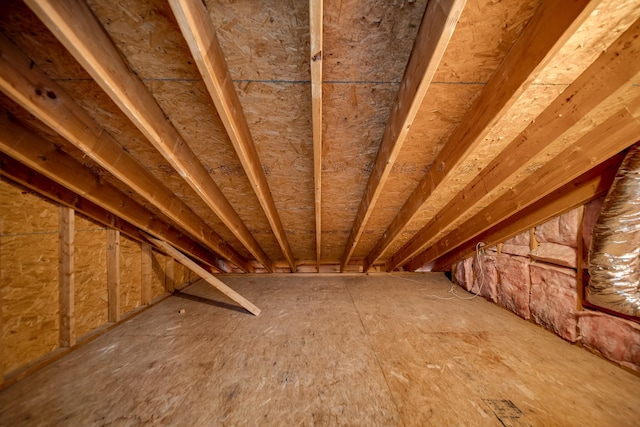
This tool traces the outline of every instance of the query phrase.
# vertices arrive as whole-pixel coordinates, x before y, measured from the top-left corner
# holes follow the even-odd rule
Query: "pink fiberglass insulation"
[[[577,323],[576,314],[577,308],[576,275],[575,270],[536,263],[530,265],[531,279],[530,305],[531,315],[537,323],[543,325],[565,339],[574,343],[577,339]]]
[[[456,267],[455,273],[455,277],[457,284],[469,291],[473,285],[473,258],[471,257],[466,259],[459,262]]]
[[[472,288],[469,290],[473,293],[489,298],[494,302],[497,302],[497,292],[498,274],[496,266],[496,254],[489,252],[485,252],[484,254],[473,258],[473,266],[475,279]]]
[[[577,264],[577,249],[573,247],[568,246],[555,243],[541,243],[537,248],[531,251],[530,255],[532,259],[566,267],[576,268]]]
[[[497,256],[496,265],[499,272],[499,282],[497,288],[497,296],[499,304],[527,320],[530,318],[530,276],[529,267],[530,263],[529,259],[524,257],[501,254]]]
[[[602,313],[594,312],[583,312],[579,314],[579,327],[583,345],[599,352],[606,358],[625,366],[640,372],[640,325],[626,320]]]
[[[555,243],[567,246],[577,247],[578,221],[578,209],[574,209],[558,217],[556,217],[537,227],[535,233],[536,240],[539,242]]]
[[[527,257],[530,253],[530,247],[522,245],[510,244],[506,243],[502,245],[501,253],[520,256]]]

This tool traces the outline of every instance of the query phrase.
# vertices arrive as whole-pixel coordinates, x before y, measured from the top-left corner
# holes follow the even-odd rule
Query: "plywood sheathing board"
[[[480,145],[462,164],[445,185],[440,185],[432,195],[428,203],[407,226],[407,230],[417,229],[424,224],[459,191],[474,178],[474,176],[494,158],[547,107],[558,97],[567,86],[564,82],[570,82],[583,72],[599,54],[615,40],[640,14],[640,7],[632,2],[626,2],[624,6],[618,2],[605,0],[599,6],[585,21],[563,47],[542,70],[539,78],[523,92],[503,118],[499,120]],[[518,174],[506,181],[478,204],[463,215],[459,215],[449,228],[441,231],[440,236],[470,217],[516,183],[524,179],[542,164],[557,154],[578,138],[619,108],[621,102],[611,100],[608,108],[604,105],[584,118],[542,154],[537,156]],[[404,232],[401,236],[388,250],[383,258],[390,256],[398,250],[404,242],[411,237],[408,232]],[[631,85],[626,92],[625,100],[635,95]],[[563,78],[559,81],[555,80],[559,69],[564,70]]]
[[[76,213],[75,256],[75,302],[76,332],[79,337],[106,323],[108,319],[108,306],[106,268],[106,228],[82,217]]]
[[[394,169],[383,189],[383,195],[367,226],[368,236],[362,239],[354,255],[367,256],[425,173],[446,141],[468,110],[525,26],[539,4],[540,0],[519,1],[513,0],[498,2],[483,0],[468,0],[448,46],[396,162]],[[420,224],[410,224],[404,232],[409,236],[421,228]]]
[[[394,99],[398,90],[427,1],[405,2],[363,1],[324,1],[323,103],[324,127],[323,131],[322,200],[322,251],[323,261],[338,261],[342,254],[370,173]],[[385,205],[385,201],[381,199],[379,205]],[[366,229],[362,238],[367,238]]]
[[[131,311],[140,305],[141,297],[141,252],[140,243],[132,240],[120,233],[120,314],[123,315]]]
[[[315,260],[314,233],[313,151],[311,129],[311,91],[308,59],[309,51],[309,7],[307,2],[270,0],[258,2],[206,1],[207,9],[229,68],[275,203],[295,258],[299,260]]]
[[[12,371],[56,349],[59,341],[58,292],[58,207],[28,192],[25,192],[10,184],[4,179],[0,179],[0,299],[1,303],[3,355],[0,368],[1,373]]]
[[[153,249],[152,252],[152,273],[151,292],[151,296],[152,300],[157,297],[166,294],[165,285],[165,269],[167,256]]]

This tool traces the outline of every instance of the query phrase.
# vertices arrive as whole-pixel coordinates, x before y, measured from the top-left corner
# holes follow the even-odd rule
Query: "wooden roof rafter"
[[[529,85],[534,81],[535,77],[578,29],[580,25],[597,6],[600,0],[573,0],[569,2],[559,2],[552,0],[544,0],[513,46],[460,123],[451,135],[429,169],[374,247],[365,258],[364,271],[368,271],[392,244],[424,205],[430,196],[462,163],[471,152],[481,143],[492,127],[509,109]]]
[[[639,53],[633,49],[622,50],[621,46],[633,37],[633,25],[628,33],[611,46],[610,50],[604,53],[589,67],[516,138],[435,216],[395,254],[387,262],[387,269],[393,269],[402,264],[433,242],[437,235],[450,226],[455,218],[459,217],[477,204],[488,194],[496,189],[508,178],[528,165],[532,159],[559,138],[585,115],[594,110],[608,100],[616,98],[636,77],[640,69]],[[562,159],[555,158],[554,162],[561,163]]]
[[[81,150],[150,203],[159,209],[180,227],[202,242],[204,246],[225,258],[246,272],[253,271],[251,264],[228,244],[184,203],[179,199],[163,184],[126,152],[105,129],[101,126],[58,85],[6,38],[0,34],[0,89],[16,102]]]
[[[318,272],[320,271],[321,253],[322,225],[322,214],[321,210],[322,200],[322,183],[321,179],[322,169],[322,99],[323,29],[323,0],[309,0],[310,20],[310,60],[312,103],[312,122],[314,173],[315,239],[316,237],[316,267]]]
[[[388,121],[383,134],[380,147],[362,199],[359,205],[355,219],[340,262],[340,270],[343,272],[353,253],[366,226],[368,220],[381,194],[385,183],[391,171],[428,89],[454,31],[467,0],[440,0],[428,2],[401,84]]]
[[[140,229],[166,240],[200,261],[218,270],[224,271],[224,263],[210,252],[204,249],[181,232],[158,218],[151,212],[94,173],[67,154],[58,149],[54,145],[38,135],[31,133],[2,113],[0,117],[0,174],[41,193],[59,203],[72,208],[101,223],[119,230],[139,241],[146,242],[145,237],[139,234]]]
[[[179,133],[167,118],[151,93],[125,62],[123,56],[85,3],[71,0],[25,0],[31,9],[137,127],[189,185],[268,272],[274,272],[273,263],[196,156]]]
[[[296,263],[273,198],[244,113],[213,25],[201,0],[170,0],[169,2],[185,39],[189,46],[198,68],[239,159],[260,203],[282,252],[294,273],[296,269]]]

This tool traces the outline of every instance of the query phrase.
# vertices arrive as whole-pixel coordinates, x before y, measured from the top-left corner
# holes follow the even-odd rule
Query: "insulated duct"
[[[619,169],[603,204],[600,214],[594,227],[590,255],[590,282],[586,290],[586,300],[597,306],[630,316],[640,316],[640,143],[636,143],[628,152]]]

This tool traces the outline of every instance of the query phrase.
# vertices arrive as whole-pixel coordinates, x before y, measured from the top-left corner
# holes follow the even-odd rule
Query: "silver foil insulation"
[[[595,305],[621,313],[640,317],[640,143],[636,143],[628,152],[605,199],[599,216],[594,228],[590,254],[590,265],[589,270],[591,278],[586,290],[586,300]]]

